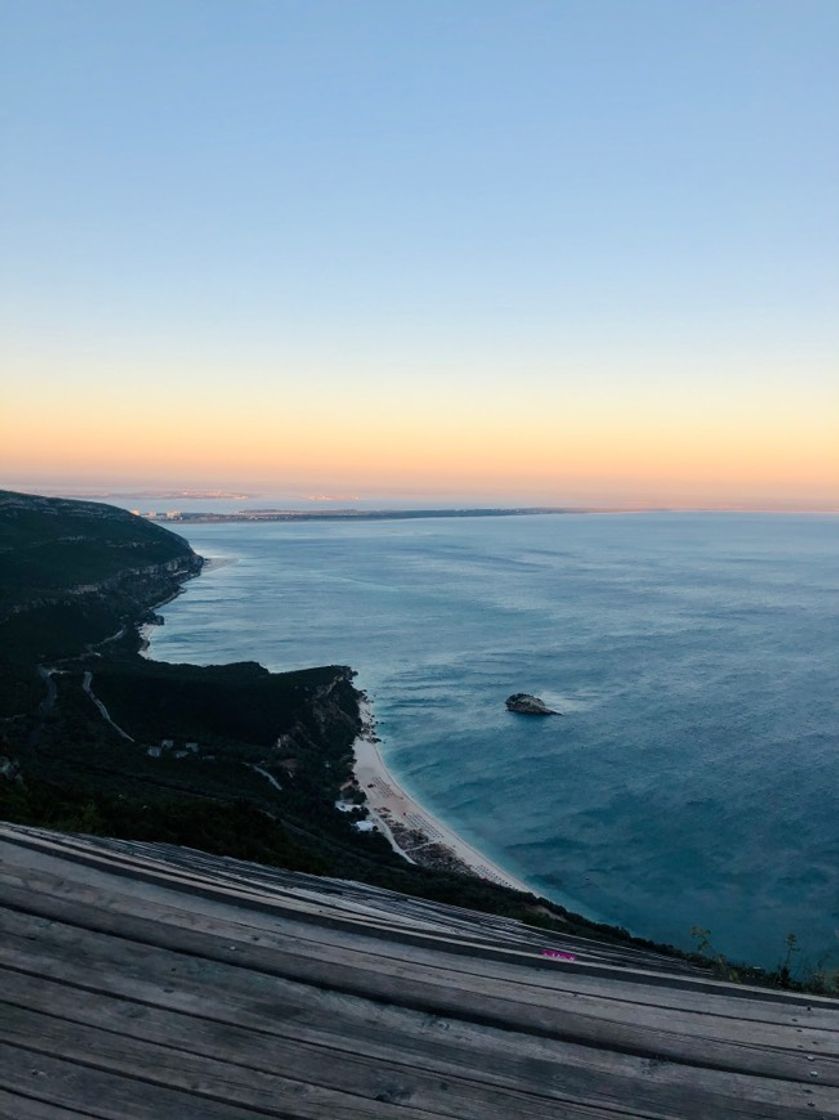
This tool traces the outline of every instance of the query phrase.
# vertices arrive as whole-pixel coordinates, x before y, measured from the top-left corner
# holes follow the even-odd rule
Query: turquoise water
[[[636,514],[390,522],[194,525],[183,533],[203,555],[236,559],[190,583],[184,595],[165,608],[166,624],[153,635],[152,657],[205,663],[253,658],[276,670],[328,663],[351,664],[374,701],[388,763],[410,791],[462,835],[539,891],[594,917],[622,924],[637,934],[690,947],[692,925],[709,928],[716,948],[733,956],[773,966],[788,932],[796,933],[811,964],[827,952],[839,967],[839,516]],[[513,691],[532,691],[565,713],[561,719],[531,720],[505,712],[503,701]]]

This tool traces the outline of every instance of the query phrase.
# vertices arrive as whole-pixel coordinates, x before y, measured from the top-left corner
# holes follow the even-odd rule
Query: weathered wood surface
[[[839,1116],[839,1001],[724,984],[688,964],[643,950],[537,931],[510,920],[397,895],[374,887],[299,875],[161,845],[95,840],[0,824],[0,1117],[9,1120],[168,1120],[235,1120],[260,1116],[320,1120],[553,1120],[648,1120],[710,1120]],[[574,951],[576,961],[546,960],[545,947]]]

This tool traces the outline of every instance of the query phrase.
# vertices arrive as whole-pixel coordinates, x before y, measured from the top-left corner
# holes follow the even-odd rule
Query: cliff
[[[98,503],[55,499],[0,490],[0,646],[6,659],[21,665],[78,654],[87,646],[103,641],[157,604],[177,593],[184,579],[199,573],[203,562],[184,539],[125,511]]]

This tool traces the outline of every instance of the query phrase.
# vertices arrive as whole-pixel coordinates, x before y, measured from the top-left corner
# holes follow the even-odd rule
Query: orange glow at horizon
[[[230,395],[210,389],[197,400],[174,391],[162,408],[158,396],[142,401],[117,388],[50,407],[21,396],[0,420],[0,466],[6,482],[26,476],[102,480],[121,478],[145,484],[294,486],[418,492],[520,495],[522,500],[565,501],[726,504],[745,501],[784,500],[803,506],[839,506],[839,425],[833,408],[795,410],[788,401],[767,399],[764,410],[743,423],[741,410],[687,405],[679,399],[648,400],[631,409],[624,398],[612,404],[578,398],[563,409],[561,400],[523,404],[512,391],[476,404],[462,397],[415,393],[412,398],[347,392],[331,397],[305,393]]]

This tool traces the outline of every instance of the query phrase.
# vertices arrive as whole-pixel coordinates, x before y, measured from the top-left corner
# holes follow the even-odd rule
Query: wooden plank
[[[43,980],[48,976],[93,992],[107,992],[150,1005],[157,1005],[255,1028],[267,1033],[318,1041],[326,1036],[348,1039],[356,1050],[387,1058],[400,1048],[419,1054],[429,1069],[475,1068],[475,1048],[489,1078],[528,1085],[532,1079],[532,1062],[555,1062],[558,1044],[563,1048],[563,1062],[666,1081],[673,1075],[694,1086],[702,1081],[731,1090],[730,1074],[659,1062],[651,1075],[646,1059],[591,1048],[438,1017],[318,989],[259,973],[67,927],[60,927],[54,949],[49,944],[50,930],[40,927],[35,942],[10,935],[1,951],[6,962]]]
[[[130,852],[114,852],[99,845],[72,843],[73,838],[45,839],[36,843],[25,837],[11,841],[43,854],[116,874],[128,871],[133,877],[162,882],[167,878],[178,887],[193,884],[212,894],[264,899],[292,912],[311,913],[314,909],[316,917],[326,916],[333,910],[361,923],[367,918],[391,924],[395,927],[440,929],[455,926],[470,927],[474,933],[480,928],[473,914],[471,921],[453,922],[430,909],[420,916],[414,913],[408,922],[402,909],[384,907],[381,900],[366,897],[368,891],[356,890],[348,900],[341,896],[329,896],[311,888],[304,890],[292,884],[275,887],[261,875],[246,872],[259,865],[240,864],[246,871],[238,874],[211,866],[211,861],[203,861],[196,867],[197,860],[180,858],[166,859],[144,858]]]
[[[133,959],[148,960],[148,953],[139,945],[133,946],[131,959],[127,960],[121,950],[121,942],[117,942],[116,951],[108,954],[107,944],[96,941],[97,935],[74,927],[65,927],[51,940],[49,929],[40,930],[36,955],[27,957],[25,935],[33,928],[25,916],[7,912],[5,923],[6,941],[0,948],[0,960],[6,960],[14,967],[48,967],[47,961],[42,959],[52,954],[54,975],[60,978],[64,960],[72,967],[74,960],[91,951],[108,957],[108,968],[115,970],[119,959],[119,976],[127,968],[131,970]],[[839,1039],[836,1032],[819,1029],[803,1016],[802,1025],[786,1028],[780,1040],[784,1049],[834,1056],[839,1052]],[[777,1046],[779,1041],[777,1033],[761,1037],[761,1024],[743,1024],[730,1016],[723,1021],[727,1030],[739,1032],[738,1038],[746,1028],[750,1043],[757,1045]],[[582,992],[572,1007],[582,1011],[586,1009],[587,996]],[[178,967],[182,971],[182,958],[172,957],[168,967]],[[696,1029],[702,1032],[706,1030],[704,1017],[696,1020]],[[24,936],[23,942],[15,941],[15,933]],[[312,999],[312,989],[308,988],[306,998]],[[154,969],[153,963],[146,963],[146,969]],[[608,1007],[603,1014],[610,1014]]]
[[[484,956],[513,963],[524,960],[548,973],[556,967],[539,956],[537,940],[522,926],[517,939],[507,933],[505,944],[494,943],[489,934],[483,936],[473,920],[471,931],[460,934],[426,921],[424,933],[420,923],[375,916],[371,910],[365,917],[330,911],[320,902],[306,902],[291,896],[280,898],[231,881],[225,886],[176,871],[164,864],[156,868],[135,860],[116,867],[101,854],[92,853],[81,862],[92,870],[84,879],[89,887],[106,886],[122,875],[133,875],[133,893],[142,894],[142,883],[149,883],[154,893],[169,890],[180,896],[188,892],[203,900],[224,904],[246,904],[249,909],[249,921],[256,926],[270,927],[277,918],[298,922],[299,936],[307,936],[306,925],[343,929],[353,937],[364,935],[385,940],[388,944],[445,945],[450,953],[465,955],[472,959]],[[627,965],[627,954],[614,952],[578,937],[574,941],[580,959],[573,968],[582,972],[591,966],[610,967],[619,961],[622,971]],[[55,844],[53,852],[38,850],[42,867],[62,870],[54,862],[61,857],[61,849]],[[642,959],[636,955],[635,964],[642,969],[651,964],[662,972],[666,958],[649,956]],[[26,866],[32,868],[38,864],[29,861]],[[63,874],[71,870],[65,863]]]
[[[251,908],[251,920],[261,924],[270,924],[271,918],[283,918],[305,924],[330,925],[395,941],[403,939],[421,944],[427,935],[432,942],[446,935],[447,927],[439,922],[392,915],[362,904],[337,908],[324,905],[323,900],[296,897],[289,894],[280,897],[258,886],[251,886],[248,880],[235,881],[231,878],[216,877],[214,881],[163,865],[151,867],[138,860],[114,862],[101,855],[93,855],[80,861],[80,866],[89,866],[95,874],[73,876],[72,857],[58,864],[59,852],[53,853],[38,851],[41,867],[48,860],[47,868],[86,881],[87,885],[104,884],[103,874],[112,882],[121,875],[130,875],[138,894],[143,880],[157,889],[169,888],[182,895],[189,892],[225,903],[246,903]],[[473,938],[476,950],[480,945],[488,952],[498,952],[502,947],[495,945],[488,934],[483,936],[473,927]],[[269,916],[268,921],[259,922],[260,910]],[[35,868],[38,861],[26,860],[26,867]]]
[[[224,899],[202,899],[200,905],[165,886],[144,892],[135,889],[129,894],[116,889],[112,879],[100,887],[44,872],[27,871],[16,875],[13,869],[5,867],[1,876],[10,882],[17,882],[33,890],[40,889],[45,893],[71,895],[94,905],[114,907],[125,913],[144,913],[155,907],[167,907],[180,924],[205,924],[205,919],[218,915],[222,920],[233,921],[241,928],[270,933],[273,940],[286,938],[288,943],[311,945],[313,953],[326,951],[333,956],[337,943],[349,949],[374,955],[377,961],[393,960],[401,963],[406,954],[399,952],[399,945],[383,946],[377,942],[372,943],[356,931],[340,935],[330,927],[296,926],[275,916],[231,905]],[[438,941],[429,953],[420,957],[430,967],[440,967],[441,958],[433,953],[435,949],[451,951],[452,945],[446,941]],[[555,966],[539,961],[545,972],[533,973],[539,980],[550,981],[555,975]],[[474,962],[482,958],[477,949],[471,956]]]
[[[350,952],[372,954],[380,971],[388,961],[395,961],[399,970],[408,967],[407,962],[423,966],[423,971],[446,969],[453,973],[461,973],[513,982],[520,991],[525,985],[528,991],[544,988],[552,993],[570,989],[561,983],[566,970],[559,970],[553,962],[538,961],[539,969],[530,967],[534,962],[525,958],[527,965],[518,964],[509,966],[495,960],[489,969],[484,954],[477,952],[469,956],[446,960],[440,951],[451,952],[451,945],[440,942],[434,947],[415,947],[409,955],[396,944],[386,948],[366,941],[363,936],[320,929],[314,933],[307,927],[296,927],[231,907],[219,900],[205,901],[205,905],[187,910],[172,908],[172,923],[209,926],[208,921],[196,917],[198,911],[210,918],[217,917],[257,931],[270,932],[269,942],[278,946],[299,947],[305,942],[311,957],[336,959],[336,946],[342,946]],[[112,893],[113,885],[106,895],[87,885],[79,884],[77,890],[68,885],[63,889],[96,906],[106,904],[125,913],[149,912],[151,902],[141,902],[139,896]],[[164,890],[157,904],[164,908],[173,899],[183,907],[185,899]],[[48,877],[41,881],[50,892],[58,893],[61,881]],[[33,872],[25,877],[26,884],[35,887],[39,881]],[[619,984],[606,998],[622,998]],[[577,970],[567,973],[575,978],[575,991],[579,990],[576,980],[582,974]],[[451,975],[441,975],[441,979],[451,983]],[[250,942],[256,942],[259,938],[251,937]]]
[[[410,905],[413,912],[421,910],[432,913],[445,909],[447,915],[456,910],[459,915],[464,915],[473,929],[480,924],[495,929],[503,924],[505,928],[510,930],[517,929],[516,937],[519,942],[518,949],[530,952],[539,945],[539,941],[529,929],[509,919],[492,918],[453,907],[442,907],[438,904],[424,904],[422,900],[405,899],[377,889],[335,880],[335,886],[350,894],[355,898],[369,895],[374,892],[377,898],[380,896],[389,898],[392,906],[394,899],[403,906]],[[194,864],[213,869],[214,876],[218,879],[218,865],[222,862],[234,867],[245,869],[251,877],[261,880],[267,878],[278,878],[284,883],[288,882],[297,883],[303,877],[233,860],[222,861],[215,857],[208,857],[204,854],[186,849],[169,848],[165,850],[169,862],[158,865],[165,867],[174,863],[189,868]],[[662,968],[662,961],[666,961],[668,970],[673,971],[675,966],[696,972],[696,967],[628,946],[615,951],[590,939],[574,938],[575,944],[585,946],[587,956],[597,960],[601,955],[604,960],[614,957],[622,959],[624,967],[630,958],[638,962],[643,958],[655,962],[658,968]],[[112,841],[79,842],[84,850],[97,852],[101,856],[101,849],[106,846],[106,853],[116,846],[121,853],[127,845]],[[474,946],[459,946],[449,943],[449,952],[466,952],[473,956],[481,954],[481,949]],[[53,847],[60,849],[73,842],[73,838],[60,837],[53,833],[50,838],[55,840]],[[133,851],[139,848],[156,852],[161,846],[134,844],[130,846]],[[306,878],[308,882],[322,888],[323,880]],[[538,964],[549,967],[546,962],[539,960]],[[369,927],[368,932],[375,932],[374,927]],[[302,921],[305,915],[302,912],[299,916]],[[496,955],[506,955],[500,954],[495,946]],[[511,959],[519,957],[517,952]],[[522,944],[523,940],[527,940],[527,945]],[[310,914],[308,920],[313,920]],[[579,970],[579,964],[574,970]],[[467,925],[465,919],[462,924]]]
[[[479,949],[484,941],[452,921],[448,935],[374,941],[369,936],[371,904],[360,923],[333,920],[336,909],[309,898],[302,910],[275,904],[268,890],[204,890],[203,875],[147,869],[141,884],[127,863],[115,874],[105,861],[94,867],[38,852],[32,868],[18,849],[0,873],[18,927],[0,948],[17,971],[0,978],[11,1013],[31,1017],[22,1026],[39,1039],[77,1043],[79,1030],[96,1032],[98,1062],[116,1037],[218,1064],[211,1072],[224,1084],[230,1084],[229,1066],[277,1078],[276,1065],[294,1064],[292,1080],[336,1092],[356,1105],[385,1075],[402,1105],[426,1115],[463,1116],[452,1103],[462,1099],[469,1120],[497,1115],[534,1116],[534,1102],[551,1109],[583,1108],[581,1115],[638,1115],[696,1120],[721,1117],[837,1116],[835,1001],[785,997],[763,1000],[721,984],[711,986],[716,1009],[661,1006],[661,996],[698,998],[707,985],[635,970],[629,981],[605,990],[607,969],[591,975],[572,970],[548,973]],[[27,906],[45,915],[60,911],[69,924],[56,927],[24,915]],[[781,1024],[754,1017],[784,1011],[790,1020]],[[133,1078],[143,1078],[142,1055],[134,1054]],[[235,1091],[253,1092],[252,1077],[241,1087],[234,1076]],[[389,923],[373,916],[380,938]],[[740,1007],[751,1011],[750,1022],[737,1019]],[[262,1111],[265,1101],[252,1098],[248,1107]],[[815,1020],[832,1028],[813,1030]],[[26,936],[37,927],[37,942]]]
[[[384,977],[374,972],[300,958],[293,959],[291,971],[277,967],[286,955],[273,950],[263,951],[253,945],[244,954],[205,933],[177,931],[175,942],[167,941],[171,930],[158,922],[145,921],[149,940],[153,943],[259,968],[295,979],[313,982],[320,987],[332,987],[358,995],[384,998],[404,1005],[408,995],[408,1005],[459,1018],[471,1018],[501,1026],[515,1026],[535,1032],[644,1055],[667,1056],[678,1062],[686,1053],[688,1062],[750,1072],[769,1072],[800,1080],[807,1078],[803,1059],[792,1062],[776,1054],[767,1055],[757,1047],[713,1044],[702,1038],[691,1038],[635,1027],[624,1027],[576,1015],[558,1015],[550,1009],[516,1004],[512,998],[482,997],[462,989],[453,991],[431,984],[420,984],[400,978]],[[87,907],[82,907],[83,925],[90,917]]]
[[[47,876],[45,881],[55,894],[62,890],[82,896],[85,906],[69,899],[28,895],[28,907],[40,906],[51,916],[64,917],[83,926],[121,931],[143,941],[238,963],[308,983],[387,1000],[423,1010],[500,1025],[514,1025],[529,1031],[643,1055],[661,1056],[716,1068],[777,1075],[806,1082],[810,1073],[798,1035],[787,1032],[790,1042],[785,1047],[783,1037],[770,1049],[756,1045],[735,1030],[734,1037],[714,1037],[710,1023],[680,1022],[674,1012],[652,1010],[644,1022],[636,1007],[621,1021],[612,1006],[595,1014],[577,1011],[579,999],[561,1000],[555,992],[547,1003],[544,992],[524,984],[512,985],[439,969],[433,971],[405,960],[392,967],[374,954],[336,950],[316,956],[308,943],[304,953],[294,941],[274,934],[264,940],[242,924],[145,903],[141,909],[154,920],[136,918],[137,901],[126,896],[103,896]],[[823,1060],[822,1082],[839,1085],[839,1062],[829,1058]],[[107,902],[107,910],[93,904]]]
[[[269,1036],[231,1024],[219,1025],[175,1013],[67,990],[63,996],[53,988],[51,1017],[71,1015],[65,1027],[66,1035],[75,1035],[79,1025],[88,1026],[94,1017],[99,1028],[142,1042],[149,1035],[157,1045],[181,1052],[188,1039],[187,1060],[213,1059],[241,1067],[240,1075],[251,1089],[254,1072],[293,1071],[293,1080],[337,1090],[377,1102],[388,1098],[393,1105],[409,1105],[435,1116],[471,1120],[483,1120],[488,1116],[502,1116],[517,1120],[553,1120],[558,1101],[547,1100],[539,1090],[535,1069],[530,1092],[487,1086],[480,1067],[470,1069],[470,1077],[450,1075],[444,1079],[415,1065],[391,1060],[379,1060],[327,1046]],[[564,1106],[592,1103],[587,1100],[579,1100],[575,1098],[561,1100]],[[237,1072],[225,1071],[226,1084],[233,1085]],[[86,1042],[92,1037],[83,1032]]]
[[[418,1103],[427,1098],[405,1078],[404,1072],[381,1071],[366,1091],[376,1097],[339,1091],[296,1078],[297,1066],[286,1074],[265,1072],[250,1064],[246,1066],[193,1053],[193,1035],[183,1040],[190,1049],[178,1049],[107,1030],[65,1021],[9,1005],[3,1010],[4,1030],[11,1044],[41,1055],[61,1054],[62,1058],[147,1084],[188,1092],[203,1103],[204,1099],[274,1117],[294,1117],[306,1120],[430,1120],[434,1117],[458,1117],[464,1120],[482,1120],[498,1114],[508,1120],[554,1120],[557,1108],[552,1104],[549,1111],[538,1110],[538,1099],[531,1097],[518,1104],[512,1094],[495,1095],[503,1111],[497,1112],[493,1103],[477,1112],[474,1104],[463,1097],[448,1103],[444,1114]],[[563,1102],[563,1115],[570,1120],[614,1120],[628,1116],[647,1117],[647,1113],[591,1107]],[[649,1114],[649,1120],[670,1120],[670,1113]],[[445,1088],[441,1086],[439,1099],[446,1100]]]
[[[445,922],[447,926],[472,931],[485,931],[495,945],[500,939],[508,938],[520,946],[540,947],[546,943],[575,944],[583,952],[624,963],[654,966],[666,972],[684,973],[698,978],[709,977],[709,969],[684,960],[629,944],[611,943],[578,934],[559,934],[554,931],[538,931],[516,919],[505,918],[421,899],[396,895],[391,892],[379,891],[385,897],[378,902],[380,906],[389,905],[393,911],[398,906],[399,916],[408,913]],[[235,860],[230,863],[238,869],[238,874],[228,873],[235,882],[247,881],[269,883],[276,872],[270,868]],[[172,861],[189,866],[195,862],[213,877],[218,873],[212,859],[200,853],[191,853],[187,861],[182,854],[171,855]],[[356,907],[355,891],[376,889],[345,881],[336,881],[346,888],[356,888],[346,891],[348,907]],[[204,858],[192,860],[193,855]]]
[[[701,1107],[712,1091],[727,1094],[723,1099],[776,1102],[790,1099],[791,1090],[771,1079],[761,1092],[748,1078],[727,1080],[731,1075],[715,1075],[715,1071],[676,1067],[662,1060],[632,1059],[627,1056],[582,1048],[576,1051],[566,1045],[561,1048],[562,1066],[576,1062],[594,1072],[596,1084],[602,1078],[603,1092],[607,1095],[614,1086],[612,1075],[620,1071],[632,1079],[622,1090],[618,1100],[630,1099],[640,1083],[642,1096],[653,1089],[646,1089],[647,1081],[667,1083],[669,1092],[683,1091],[695,1106],[682,1108],[683,1116],[700,1116],[719,1116],[736,1115],[736,1111],[723,1108],[703,1112]],[[508,1059],[507,1069],[515,1067],[515,1052],[520,1040],[507,1032],[497,1031],[500,1040],[493,1052],[485,1052],[482,1057],[488,1069],[502,1068],[503,1062]],[[526,1083],[535,1076],[534,1055],[529,1048],[539,1041],[544,1047],[541,1056],[547,1063],[555,1063],[561,1055],[547,1040],[527,1040],[529,1045],[518,1068]],[[268,989],[262,1014],[270,1021],[272,1004],[276,1029],[301,1030],[296,1014],[286,1021],[276,1014],[282,1002],[273,1000],[273,993]],[[449,1039],[453,1046],[462,1042],[463,1023],[442,1024],[446,1033],[438,1034],[444,1052]],[[398,1043],[401,1028],[397,1018],[390,1017],[386,1025],[393,1033],[383,1030],[382,1037],[384,1049]],[[206,978],[208,988],[207,1005],[221,988],[220,977],[211,975]],[[357,1025],[350,1037],[357,1037],[360,1048],[371,1031],[370,1026]],[[137,949],[129,944],[124,951],[132,959]],[[170,986],[181,981],[164,971]],[[802,1097],[807,1087],[799,1085],[794,1088]],[[405,1042],[409,1049],[415,1045],[415,1040],[408,1038]],[[768,1116],[773,1114],[765,1107],[761,1115]],[[147,962],[143,959],[138,965],[144,970]],[[327,1006],[325,1012],[328,1019],[332,1012]],[[780,1095],[772,1097],[773,1088]],[[98,976],[101,970],[94,970],[93,975]],[[257,984],[264,978],[256,976]],[[487,1047],[484,1038],[481,1049]],[[246,970],[235,970],[246,975]]]
[[[424,936],[416,931],[416,923],[409,925],[400,915],[390,913],[376,922],[370,914],[366,922],[328,912],[322,900],[305,903],[298,896],[286,895],[281,899],[264,893],[260,895],[247,890],[241,882],[230,878],[226,888],[219,888],[218,875],[213,879],[192,879],[173,870],[172,865],[159,861],[153,865],[126,856],[124,868],[117,867],[107,859],[108,853],[91,851],[78,854],[79,860],[94,871],[117,875],[131,871],[138,885],[142,880],[164,888],[167,882],[176,890],[191,890],[202,897],[232,900],[236,898],[273,913],[283,913],[300,921],[351,927],[357,930],[363,925],[371,935],[421,943]],[[614,948],[583,937],[573,940],[588,961],[625,968],[630,964],[640,969],[649,968],[665,973],[696,972],[695,967],[671,958],[632,948]],[[508,939],[507,949],[494,943],[490,936],[481,937],[480,915],[472,914],[470,937],[473,943],[462,951],[452,944],[450,951],[481,952],[481,946],[488,954],[515,959],[525,952],[530,958],[538,943],[535,933],[519,923],[514,945],[512,925],[505,935]],[[66,852],[66,844],[45,842],[33,850],[46,860],[66,858],[69,863],[74,857]],[[91,885],[99,878],[94,873],[86,878]],[[546,961],[538,959],[539,966],[549,967]],[[425,936],[433,941],[433,931],[429,930]],[[438,921],[438,934],[445,934]],[[585,968],[581,962],[575,967]],[[545,934],[545,939],[556,940]],[[398,917],[400,928],[395,924]]]
[[[8,1091],[0,1087],[0,1120],[96,1120],[93,1113],[72,1109]]]
[[[467,953],[467,959],[473,959],[485,954],[481,947],[482,946],[453,944],[449,941],[447,945],[447,951],[451,953]],[[577,976],[582,972],[590,971],[583,965],[575,964],[568,968],[567,965],[563,965],[563,971],[571,971]],[[502,959],[506,958],[512,961],[521,959],[518,952],[511,955],[503,952],[496,951],[492,954],[487,955],[493,955],[498,959]],[[763,991],[757,993],[762,997],[762,1002],[771,1001],[780,997],[775,993]],[[748,997],[755,998],[755,990],[741,987],[737,989],[740,997]],[[557,968],[556,965],[546,961],[538,960],[538,964],[541,968],[556,972]],[[702,983],[702,989],[714,991],[718,988],[725,991],[724,986],[714,986],[714,982]],[[421,941],[415,937],[408,937],[403,934],[397,934],[390,940],[397,940],[402,939],[410,941]],[[526,959],[529,963],[533,963],[532,956],[528,956]],[[698,992],[695,989],[690,995],[696,996]],[[608,979],[614,981],[615,978],[614,973]],[[797,999],[801,1002],[801,997],[793,997],[793,1002]],[[314,916],[309,914],[309,920],[315,920]],[[788,996],[785,1001],[790,1005],[790,999]],[[240,865],[247,868],[256,865]],[[253,915],[251,914],[250,921],[253,922]],[[529,948],[528,953],[533,952],[532,948]],[[578,944],[582,939],[575,939]],[[369,929],[364,932],[374,932]],[[657,959],[661,962],[661,957]],[[597,970],[598,973],[603,970]],[[521,927],[523,931],[525,927]]]
[[[414,1084],[413,1102],[439,1115],[482,1119],[486,1116],[526,1116],[531,1120],[552,1118],[559,1103],[622,1110],[630,1100],[635,1110],[692,1120],[713,1116],[757,1114],[765,1119],[787,1117],[808,1103],[824,1105],[823,1115],[830,1115],[828,1091],[773,1081],[763,1083],[745,1076],[633,1060],[569,1045],[547,1046],[541,1039],[541,1058],[534,1057],[530,1040],[502,1032],[481,1032],[478,1046],[470,1046],[441,1023],[435,1049],[404,1013],[390,1016],[387,1030],[377,1032],[371,1023],[361,1035],[327,1015],[325,1031],[307,1031],[295,1017],[274,1022],[275,1030],[290,1029],[292,1038],[271,1037],[268,1020],[262,1017],[258,1033],[229,1018],[222,1035],[212,1022],[152,1006],[149,1001],[122,1000],[30,977],[2,976],[4,997],[21,1006],[48,1009],[51,1014],[178,1047],[187,1038],[192,1054],[208,1054],[262,1069],[293,1068],[296,1076],[318,1084],[360,1092],[357,1076],[366,1076],[376,1093],[384,1069],[390,1079]],[[201,1010],[210,1015],[218,990],[209,991]],[[502,1070],[515,1075],[515,1084],[503,1087]],[[429,1083],[428,1075],[434,1068],[446,1078]],[[516,1052],[522,1042],[527,1053],[517,1064]]]
[[[254,1116],[275,1117],[281,1114],[241,1108],[231,1103],[196,1096],[192,1092],[173,1089],[149,1081],[113,1073],[90,1064],[73,1062],[31,1049],[0,1041],[0,1075],[6,1090],[70,1110],[86,1109],[97,1120],[227,1120],[254,1120]],[[310,1120],[325,1120],[324,1116],[315,1115]],[[351,1120],[368,1120],[362,1115]]]
[[[132,862],[166,868],[178,866],[207,873],[214,881],[225,874],[224,868],[230,869],[229,879],[236,883],[244,879],[271,884],[275,892],[279,887],[288,898],[306,896],[323,904],[325,897],[347,898],[356,909],[373,904],[392,919],[402,920],[405,912],[438,922],[443,918],[446,924],[490,931],[494,941],[505,935],[535,945],[545,937],[556,940],[556,934],[538,934],[514,919],[471,911],[458,906],[410,897],[367,884],[307,875],[225,857],[211,856],[197,850],[162,844],[86,837],[0,823],[0,836],[21,846],[71,855],[76,852],[89,856],[118,856]],[[671,971],[700,973],[704,971],[691,963],[631,945],[612,945],[595,939],[575,936],[574,941],[583,943],[590,950],[620,960],[624,963],[645,960]]]
[[[509,1052],[510,1033],[464,1023],[453,1023],[418,1012],[318,988],[242,968],[65,926],[38,927],[36,940],[9,932],[0,946],[0,957],[9,967],[44,980],[53,979],[94,992],[100,991],[257,1028],[267,1033],[303,1035],[316,1039],[319,1034],[343,1032],[360,1051],[379,1042],[387,1048],[398,1044],[403,1033],[411,1046],[439,1043],[442,1055],[447,1058],[452,1037],[467,1032],[477,1038],[502,1039],[498,1058]],[[553,1045],[542,1038],[516,1037],[517,1047],[527,1046],[527,1053],[535,1059],[556,1053]]]

